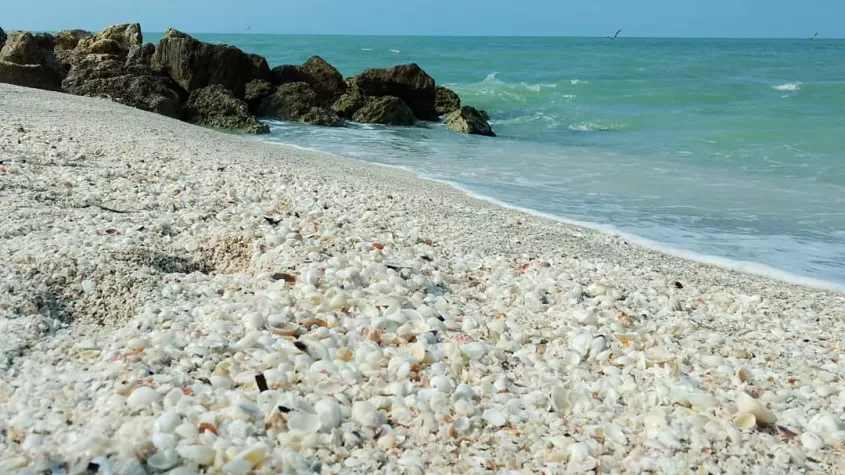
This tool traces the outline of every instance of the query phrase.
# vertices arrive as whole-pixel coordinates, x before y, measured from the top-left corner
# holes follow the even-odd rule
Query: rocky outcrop
[[[272,77],[270,69],[266,59],[262,56],[255,54],[250,54],[248,55],[253,64],[252,73],[252,78],[264,81],[270,82]]]
[[[81,40],[93,37],[92,33],[88,31],[79,29],[75,29],[71,30],[61,30],[54,34],[54,41],[55,45],[54,49],[56,52],[72,50],[76,48]]]
[[[1,50],[4,45],[7,37],[7,35],[3,29],[1,27],[0,30],[0,48]]]
[[[351,119],[360,123],[370,123],[388,125],[408,126],[415,124],[415,118],[413,113],[409,107],[401,99],[391,96],[369,97],[365,105],[356,111]]]
[[[129,106],[176,118],[182,118],[182,100],[175,84],[168,78],[153,74],[132,74],[122,61],[94,55],[83,59],[74,66],[62,84],[62,89],[70,94],[107,98]]]
[[[443,86],[436,86],[435,107],[438,115],[442,116],[461,108],[461,104],[459,96],[453,91]]]
[[[221,128],[234,129],[242,129],[249,133],[269,133],[269,127],[252,116],[249,112],[245,102],[236,98],[231,91],[220,85],[212,85],[192,92],[185,108],[185,120],[198,124]]]
[[[277,87],[268,81],[257,79],[247,84],[245,94],[245,99],[250,113],[255,114],[258,112],[260,102],[265,98],[275,93],[277,89]]]
[[[322,106],[322,102],[319,96],[309,84],[304,82],[295,82],[281,85],[276,89],[275,93],[261,100],[257,111],[259,116],[270,117],[282,120],[293,121],[317,125],[338,126],[343,125],[343,121],[333,112]]]
[[[463,107],[447,115],[444,119],[445,126],[451,130],[462,133],[488,136],[495,137],[495,134],[487,121],[481,113],[475,108],[468,106]]]
[[[152,60],[155,50],[155,46],[149,43],[138,45],[133,45],[129,50],[126,57],[125,66],[130,72],[135,74],[148,73],[151,71]]]
[[[29,32],[17,31],[12,31],[8,36],[0,52],[0,82],[35,88],[51,90],[59,90],[66,71],[64,67],[55,55],[52,35],[44,34],[33,35]]]
[[[413,63],[389,68],[365,70],[354,78],[354,86],[369,96],[394,96],[403,100],[411,109],[417,119],[431,121],[439,120],[435,104],[436,95],[434,79],[426,73],[417,64]]]
[[[348,91],[335,101],[331,108],[333,111],[341,117],[347,119],[351,119],[356,112],[367,104],[368,98],[359,90],[355,88],[351,88],[347,90]]]
[[[347,84],[338,70],[319,56],[313,56],[301,65],[281,65],[272,69],[272,82],[277,85],[299,82],[304,82],[310,85],[317,94],[324,106],[329,106],[345,93],[347,89]]]
[[[124,24],[112,25],[101,30],[91,37],[84,37],[79,40],[75,49],[77,53],[82,55],[93,54],[104,54],[121,56],[126,55],[131,47],[143,44],[143,39],[140,24],[136,23],[126,23]]]
[[[186,91],[191,92],[212,85],[219,84],[233,92],[236,97],[244,98],[246,84],[252,80],[254,64],[250,56],[239,49],[228,45],[209,44],[201,42],[186,34],[174,29],[168,29],[156,46],[152,62],[153,68],[167,74]]]

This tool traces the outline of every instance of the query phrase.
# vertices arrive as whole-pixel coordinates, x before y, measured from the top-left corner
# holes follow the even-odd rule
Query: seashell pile
[[[609,236],[499,208],[399,172],[168,122],[108,102],[0,87],[0,154],[29,157],[17,174],[0,177],[1,232],[0,305],[0,373],[0,473],[300,473],[743,473],[753,466],[758,473],[845,472],[845,362],[845,302],[841,296],[745,276],[648,251]],[[111,213],[85,203],[107,203]],[[74,187],[50,187],[68,180]]]

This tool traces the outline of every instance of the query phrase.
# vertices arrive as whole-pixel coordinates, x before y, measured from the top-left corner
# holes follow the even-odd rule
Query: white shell
[[[160,394],[152,388],[145,386],[140,386],[134,390],[126,400],[126,404],[131,408],[138,408],[151,405],[159,401],[160,397]]]
[[[500,427],[505,426],[508,422],[506,415],[498,408],[491,408],[484,411],[482,415],[482,419],[489,425],[495,427]]]
[[[365,427],[379,427],[383,422],[383,417],[371,403],[366,401],[355,401],[353,405],[351,413],[352,419],[359,424]]]
[[[810,432],[806,432],[800,435],[800,440],[804,448],[810,451],[816,451],[820,450],[824,448],[825,444],[822,438],[817,435]]]
[[[211,465],[214,461],[216,451],[211,447],[200,445],[190,445],[181,447],[177,450],[178,454],[183,458],[199,465]]]
[[[343,413],[342,408],[339,403],[332,399],[321,399],[315,406],[315,410],[320,422],[321,430],[328,431],[341,425],[343,421]]]
[[[316,432],[320,429],[321,425],[320,419],[314,414],[303,412],[294,412],[286,416],[288,429],[293,432],[310,433]]]
[[[732,422],[734,426],[740,429],[747,430],[754,429],[757,424],[756,418],[753,414],[746,412],[738,412],[734,417]]]
[[[552,408],[555,412],[563,414],[564,413],[571,409],[571,404],[569,398],[569,392],[561,386],[557,386],[552,389],[550,396],[550,403]]]

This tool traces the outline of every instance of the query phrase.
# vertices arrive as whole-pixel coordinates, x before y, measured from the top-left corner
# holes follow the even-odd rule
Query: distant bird
[[[615,34],[613,37],[608,37],[609,39],[616,40],[619,34],[621,33],[622,29],[619,29]]]
[[[817,37],[819,33],[817,31],[816,34],[815,32],[811,38],[809,39],[814,40],[817,38]]]
[[[245,31],[249,31],[251,28],[251,26],[248,26],[245,30]]]

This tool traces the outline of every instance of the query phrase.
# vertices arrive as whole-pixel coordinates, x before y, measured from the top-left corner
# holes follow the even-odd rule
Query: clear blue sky
[[[807,37],[818,30],[822,37],[845,37],[845,0],[839,0],[567,0],[429,0],[420,2],[401,0],[252,0],[245,1],[215,0],[8,0],[1,9],[0,24],[4,29],[22,29],[47,31],[72,27],[96,30],[108,24],[138,20],[145,31],[159,32],[170,26],[189,32],[230,33],[243,31],[248,25],[256,33],[409,35],[582,36],[606,36],[623,27],[623,36],[738,37]]]

